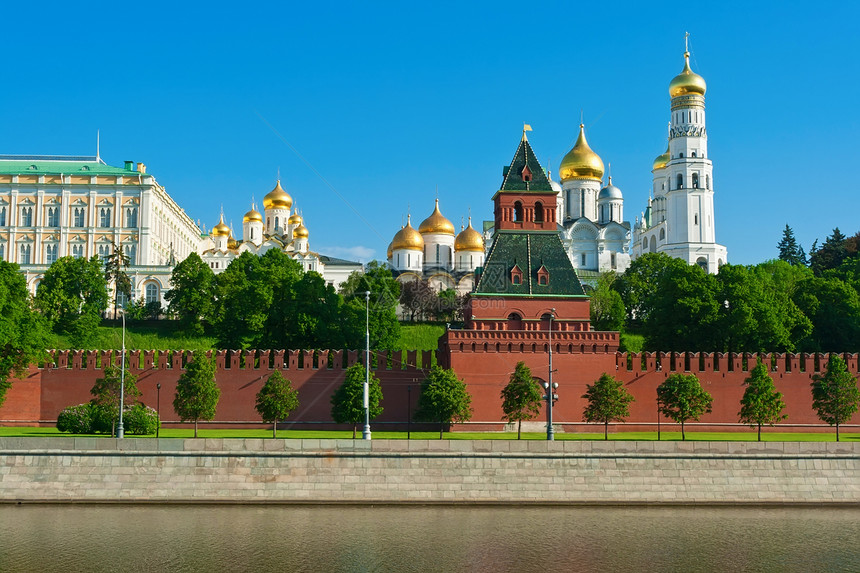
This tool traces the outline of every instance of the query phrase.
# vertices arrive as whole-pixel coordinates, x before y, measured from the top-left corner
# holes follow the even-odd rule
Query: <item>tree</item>
[[[32,301],[26,285],[26,281],[17,264],[0,260],[0,407],[4,403],[6,394],[12,383],[9,377],[25,375],[29,365],[44,355],[47,344],[47,324],[41,315],[33,310]]]
[[[697,421],[703,414],[711,412],[712,396],[702,388],[697,377],[694,375],[672,374],[657,388],[658,408],[661,413],[681,425],[682,440],[685,440],[685,422],[689,420]]]
[[[363,397],[363,390],[367,371],[363,364],[357,363],[348,368],[343,382],[331,398],[332,409],[331,414],[334,421],[339,424],[351,423],[353,427],[353,439],[356,438],[357,425],[365,420],[365,413]],[[379,379],[371,372],[369,379],[369,416],[372,420],[382,414],[383,408],[380,404],[383,396]]]
[[[192,252],[188,257],[174,267],[170,280],[171,290],[165,294],[169,313],[176,316],[183,331],[194,336],[201,336],[204,332],[204,322],[211,319],[215,302],[215,275],[211,268],[200,257],[196,252]]]
[[[542,393],[539,385],[532,376],[530,369],[521,361],[516,364],[515,370],[511,375],[508,384],[501,390],[502,406],[504,414],[503,418],[509,422],[517,422],[517,440],[521,439],[521,425],[523,420],[529,420],[535,418],[540,412]]]
[[[414,322],[416,318],[421,319],[434,312],[438,304],[437,295],[426,280],[417,279],[408,281],[401,285],[400,302],[403,308],[410,313],[409,320]]]
[[[848,253],[846,246],[846,238],[837,227],[833,231],[831,235],[826,238],[824,243],[817,249],[814,244],[810,252],[809,264],[815,275],[820,277],[826,270],[838,268],[847,257]]]
[[[340,288],[345,301],[343,320],[345,343],[348,348],[363,348],[365,339],[365,292],[370,291],[370,310],[369,314],[370,342],[372,349],[384,349],[393,348],[400,338],[400,324],[397,318],[396,309],[400,297],[401,285],[393,276],[387,264],[373,261],[367,264],[364,272],[353,272]]]
[[[85,345],[92,339],[108,303],[107,283],[100,259],[94,256],[90,259],[63,257],[54,262],[48,269],[38,287],[35,300],[36,305],[58,333],[70,334],[72,344],[80,347]]]
[[[97,378],[90,392],[93,398],[90,402],[111,420],[111,435],[116,435],[115,428],[118,420],[121,390],[123,387],[123,412],[135,403],[141,393],[136,384],[138,378],[127,371],[123,375],[121,368],[111,365],[105,367],[102,378]]]
[[[421,386],[421,392],[415,417],[417,421],[432,422],[440,422],[440,440],[443,436],[444,426],[451,423],[468,421],[472,416],[471,397],[464,382],[458,378],[452,369],[444,369],[437,365],[431,369]]]
[[[836,440],[839,441],[839,425],[850,420],[860,404],[860,392],[857,385],[857,379],[849,372],[843,359],[837,355],[832,355],[828,363],[825,374],[813,376],[812,388],[813,406],[819,418],[830,425],[836,425]]]
[[[104,263],[104,270],[107,283],[114,286],[114,319],[116,319],[120,292],[128,299],[131,295],[131,281],[124,269],[128,267],[129,263],[129,257],[124,254],[122,245],[118,246],[112,242],[112,253],[105,258]]]
[[[299,403],[297,390],[292,387],[291,381],[285,378],[280,371],[275,370],[257,394],[255,407],[264,422],[271,422],[273,426],[273,438],[276,438],[277,422],[286,419],[292,411],[298,407]]]
[[[588,403],[583,412],[584,420],[588,422],[602,422],[604,426],[604,439],[608,441],[608,424],[614,421],[623,422],[629,415],[629,404],[634,401],[633,397],[624,387],[623,383],[604,372],[593,385],[586,385],[586,393],[582,396]]]
[[[811,277],[800,283],[795,296],[795,301],[798,307],[811,322],[812,331],[798,343],[799,350],[807,352],[821,351],[828,352],[856,352],[860,346],[860,295],[855,288],[838,278],[826,277]]]
[[[741,401],[741,409],[738,414],[740,422],[757,428],[757,440],[761,442],[761,430],[763,423],[771,426],[788,417],[782,413],[785,406],[781,393],[776,390],[773,380],[769,374],[767,366],[760,361],[745,381],[747,386]]]
[[[794,235],[793,231],[790,226],[786,223],[782,238],[777,246],[779,253],[778,258],[792,265],[799,266],[806,266],[807,262],[806,255],[801,245],[798,244]]]
[[[621,295],[611,287],[616,278],[616,274],[610,271],[601,273],[594,291],[590,293],[591,323],[595,330],[602,331],[618,331],[623,327],[626,312]]]
[[[183,421],[194,421],[194,437],[198,437],[198,420],[212,420],[215,416],[217,406],[221,392],[216,382],[215,375],[216,366],[214,361],[201,351],[195,351],[191,362],[187,364],[185,372],[178,378],[173,405],[175,411]]]

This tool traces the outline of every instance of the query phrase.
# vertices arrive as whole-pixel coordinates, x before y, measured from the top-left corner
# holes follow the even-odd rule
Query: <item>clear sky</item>
[[[306,219],[312,250],[355,260],[384,259],[387,245],[411,208],[415,225],[431,213],[437,186],[442,212],[458,226],[470,209],[476,222],[492,218],[491,198],[519,142],[523,121],[533,126],[529,139],[544,165],[555,168],[574,142],[582,110],[590,146],[612,167],[613,181],[625,194],[625,219],[631,221],[647,206],[653,159],[664,151],[669,108],[668,82],[683,68],[683,32],[691,32],[692,69],[706,78],[709,150],[714,166],[717,241],[727,246],[731,263],[753,264],[774,257],[784,224],[791,225],[805,249],[837,226],[848,236],[860,230],[860,191],[857,184],[860,68],[857,3],[643,2],[435,2],[283,2],[259,7],[253,3],[12,3],[3,7],[3,80],[0,89],[0,154],[95,154],[97,129],[101,132],[101,157],[111,165],[140,160],[190,216],[211,229],[222,207],[240,236],[242,215],[273,188],[277,174]]]

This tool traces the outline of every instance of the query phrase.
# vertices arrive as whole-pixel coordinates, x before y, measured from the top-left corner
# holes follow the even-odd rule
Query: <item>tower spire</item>
[[[101,130],[97,129],[97,143],[96,158],[96,162],[100,162],[100,131]]]
[[[689,44],[688,39],[689,41],[690,34],[689,32],[685,32],[684,38],[685,42],[685,53],[689,54]]]

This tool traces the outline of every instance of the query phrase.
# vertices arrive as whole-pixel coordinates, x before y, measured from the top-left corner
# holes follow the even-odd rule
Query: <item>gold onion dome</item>
[[[309,235],[308,229],[302,224],[301,224],[293,230],[293,238],[301,238],[308,239]]]
[[[275,188],[264,197],[264,209],[289,209],[292,205],[293,201],[289,194],[281,187],[280,180],[278,180]]]
[[[667,144],[667,150],[662,154],[656,157],[653,163],[653,170],[661,169],[666,167],[669,161],[670,157],[670,152]]]
[[[238,243],[235,238],[231,234],[228,239],[228,243],[227,244],[228,248],[233,249],[238,248]]]
[[[222,214],[218,224],[213,227],[211,234],[214,236],[230,236],[230,229],[223,221],[223,214]]]
[[[389,243],[388,247],[387,248],[387,259],[392,259],[393,253],[393,249],[392,247],[393,243]]]
[[[303,223],[303,219],[298,213],[294,213],[289,217],[288,221],[288,225],[300,225]]]
[[[561,163],[559,173],[562,182],[575,178],[585,178],[601,180],[604,172],[604,165],[602,160],[589,146],[586,140],[584,130],[584,124],[580,124],[580,132],[577,140],[573,148],[566,154]]]
[[[443,216],[439,209],[439,202],[436,198],[435,208],[432,214],[420,224],[418,231],[422,234],[445,234],[455,236],[455,228],[452,222]]]
[[[473,228],[471,222],[471,218],[470,216],[468,227],[460,232],[457,236],[454,243],[454,251],[484,251],[484,243],[483,238],[480,233]]]
[[[684,52],[685,62],[684,69],[670,82],[669,91],[672,98],[686,95],[695,94],[704,96],[706,91],[706,83],[703,77],[693,72],[690,67],[689,62],[689,52]]]
[[[244,214],[243,218],[243,222],[247,223],[248,222],[263,222],[263,218],[261,212],[257,211],[255,207],[251,207],[253,208]]]
[[[391,244],[392,251],[404,249],[412,250],[423,251],[424,243],[422,235],[411,226],[411,216],[407,217],[407,225],[399,230],[395,235]]]

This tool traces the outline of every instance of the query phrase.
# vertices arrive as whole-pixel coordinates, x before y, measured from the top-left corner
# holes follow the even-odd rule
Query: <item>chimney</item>
[[[138,162],[137,165],[137,171],[143,174],[147,173],[146,172],[146,167],[144,163],[140,162]]]
[[[124,162],[124,166],[125,170],[130,171],[134,171],[134,162],[128,160]]]

